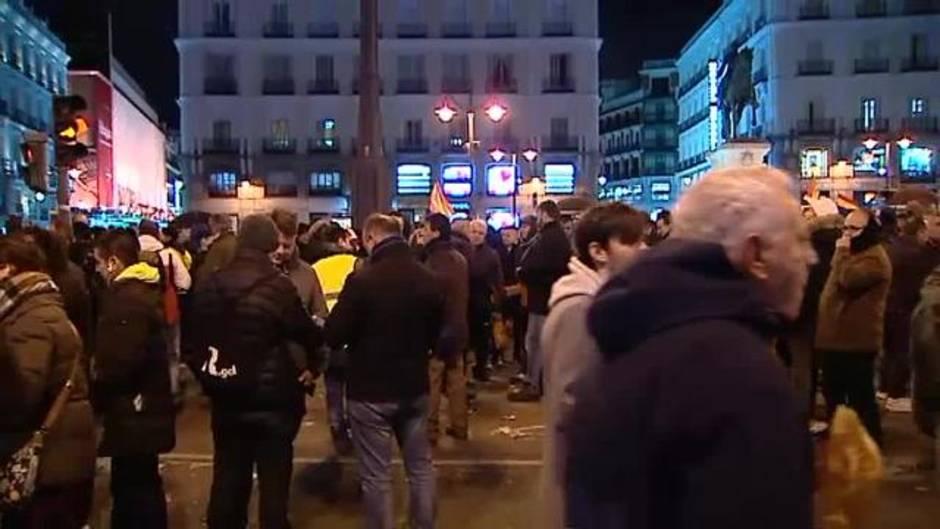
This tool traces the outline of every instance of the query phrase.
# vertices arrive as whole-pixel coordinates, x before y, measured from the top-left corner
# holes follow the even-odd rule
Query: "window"
[[[291,57],[286,55],[270,55],[265,58],[264,64],[265,78],[275,80],[284,80],[292,78],[292,64]]]
[[[881,42],[876,39],[866,39],[863,43],[862,51],[864,59],[872,60],[881,58]]]
[[[273,144],[276,146],[282,146],[286,147],[289,142],[290,133],[289,132],[289,122],[285,119],[277,119],[272,122],[271,131],[271,136],[274,141]]]
[[[562,85],[567,84],[570,78],[570,68],[571,56],[566,53],[562,54],[552,54],[550,58],[550,78],[552,83],[556,85]]]
[[[398,0],[398,20],[402,23],[412,23],[418,20],[420,16],[420,9],[419,0]]]
[[[320,146],[327,148],[334,148],[337,146],[336,129],[336,121],[330,117],[319,122],[318,127],[319,138],[320,138],[319,142]]]
[[[466,54],[445,54],[443,57],[443,78],[449,80],[469,80],[469,56]]]
[[[320,82],[332,82],[334,78],[334,57],[327,55],[318,55],[315,60],[316,80]]]
[[[210,174],[209,185],[209,195],[212,197],[233,197],[237,196],[237,176],[235,172],[231,171],[219,171]]]
[[[801,177],[806,178],[828,177],[829,153],[828,149],[814,148],[802,150],[801,159]]]
[[[404,138],[406,143],[410,145],[415,145],[420,144],[423,140],[423,124],[421,120],[407,120],[404,124]]]
[[[206,67],[209,78],[218,79],[229,79],[234,78],[234,56],[230,55],[211,54],[206,55]]]
[[[267,174],[265,178],[265,191],[267,196],[276,197],[296,197],[298,193],[297,179],[294,173],[290,171],[272,171]]]
[[[231,140],[231,122],[227,120],[218,120],[213,122],[212,129],[212,138],[216,140]]]
[[[551,136],[552,140],[558,139],[563,140],[567,140],[568,136],[568,118],[552,118],[550,126]]]
[[[511,87],[514,83],[513,66],[513,56],[508,54],[504,55],[491,55],[489,59],[489,73],[491,87],[499,89]]]
[[[465,23],[468,19],[467,0],[446,0],[445,9],[445,16],[444,20],[449,23],[455,23],[460,24]]]
[[[309,184],[310,194],[315,195],[333,195],[342,193],[342,172],[335,170],[329,170],[325,171],[317,171],[310,174],[309,178],[310,180]]]
[[[561,22],[568,21],[570,16],[569,0],[548,0],[548,20],[556,22]]]
[[[425,67],[423,55],[400,55],[398,58],[398,73],[399,79],[403,79],[416,80],[425,78]]]
[[[498,22],[512,22],[512,13],[511,8],[512,4],[511,0],[490,0],[490,20]]]
[[[924,98],[912,98],[910,104],[910,113],[911,117],[918,117],[923,116],[928,114],[926,102]]]
[[[878,118],[878,109],[877,100],[870,98],[862,99],[861,110],[862,123],[866,130],[873,127],[876,119]]]
[[[219,28],[226,28],[230,27],[231,15],[231,8],[229,2],[226,0],[214,0],[212,4],[212,20]]]
[[[281,0],[277,0],[272,4],[271,15],[271,22],[275,25],[286,25],[290,22],[288,2]]]
[[[911,59],[916,63],[920,63],[926,60],[928,55],[928,42],[926,34],[916,34],[911,36]]]

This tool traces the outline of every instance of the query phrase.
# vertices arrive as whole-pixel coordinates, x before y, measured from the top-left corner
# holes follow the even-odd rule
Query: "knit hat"
[[[237,239],[238,249],[241,250],[247,249],[260,251],[266,253],[274,252],[278,247],[278,232],[275,224],[268,215],[255,214],[245,217],[241,222]]]

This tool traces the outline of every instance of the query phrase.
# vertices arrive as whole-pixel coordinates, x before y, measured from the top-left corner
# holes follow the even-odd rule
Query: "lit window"
[[[231,171],[219,171],[210,174],[209,191],[210,196],[219,197],[232,197],[237,196],[237,176],[235,172]]]
[[[310,193],[314,195],[333,194],[338,194],[342,192],[342,173],[338,171],[333,170],[331,171],[318,171],[310,174]]]
[[[927,114],[927,107],[925,99],[921,98],[911,98],[910,113],[912,117],[922,116]]]
[[[878,116],[878,111],[877,102],[875,99],[867,98],[862,100],[862,118],[863,124],[866,129],[873,127],[874,123]]]
[[[828,177],[829,153],[827,149],[813,148],[802,150],[801,159],[801,177],[806,178]]]

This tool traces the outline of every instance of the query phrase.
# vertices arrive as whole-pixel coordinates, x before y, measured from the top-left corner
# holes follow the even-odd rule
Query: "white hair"
[[[488,226],[485,220],[478,218],[471,220],[468,226],[473,227],[482,227],[485,232],[488,228]]]
[[[766,240],[788,228],[800,214],[799,204],[795,197],[794,182],[787,173],[769,166],[717,170],[710,172],[684,194],[677,205],[673,217],[672,233],[674,237],[722,244],[730,256],[736,255],[749,237],[756,236]]]

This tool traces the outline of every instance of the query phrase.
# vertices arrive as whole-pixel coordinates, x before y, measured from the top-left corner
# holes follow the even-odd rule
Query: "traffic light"
[[[54,103],[57,166],[63,171],[74,165],[75,161],[87,155],[89,149],[82,141],[83,137],[89,130],[88,120],[80,114],[87,110],[87,104],[81,96],[73,95],[56,97]]]
[[[44,194],[48,192],[48,178],[49,166],[47,156],[47,146],[48,138],[45,134],[39,133],[30,133],[26,137],[21,146],[23,161],[26,171],[25,179],[26,186],[35,192]]]

